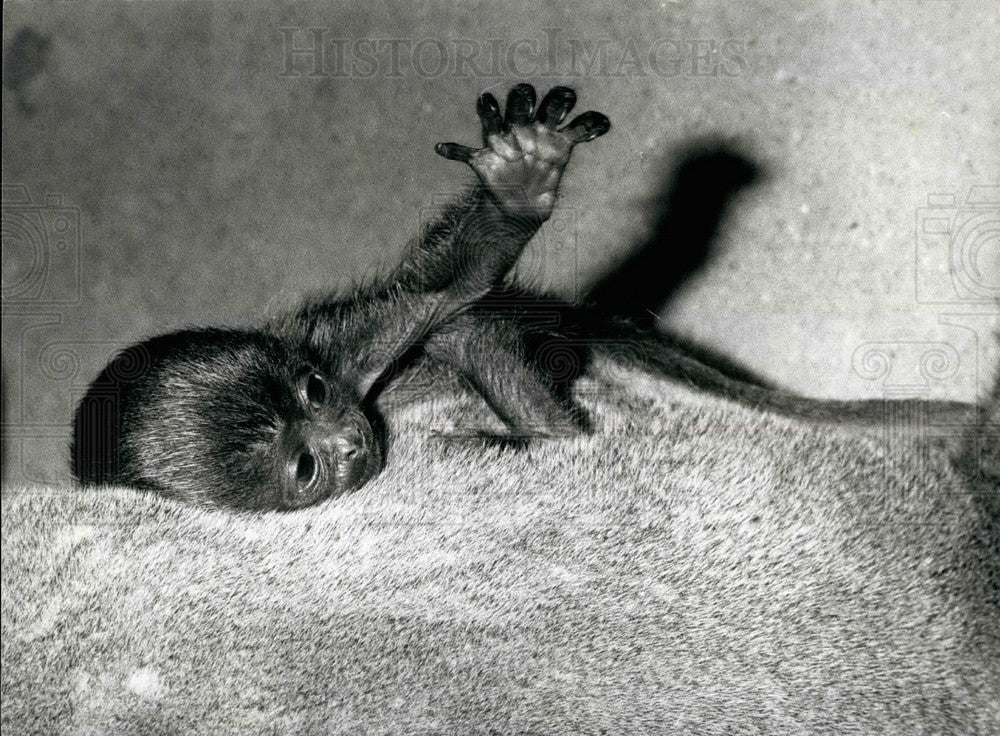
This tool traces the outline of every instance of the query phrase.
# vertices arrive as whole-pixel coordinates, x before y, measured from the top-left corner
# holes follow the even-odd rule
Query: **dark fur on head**
[[[251,508],[297,508],[356,488],[382,470],[385,443],[372,404],[382,386],[432,343],[439,357],[475,385],[513,431],[565,423],[573,418],[537,371],[524,363],[516,339],[507,344],[471,323],[465,333],[447,330],[507,275],[532,237],[551,212],[562,173],[574,146],[606,133],[611,124],[601,113],[587,112],[558,128],[576,101],[572,90],[556,86],[537,106],[533,87],[516,85],[508,96],[505,117],[491,94],[482,95],[477,104],[485,146],[476,149],[453,143],[439,143],[436,150],[444,157],[465,162],[476,172],[480,182],[415,240],[402,264],[388,281],[342,298],[335,296],[309,302],[296,313],[257,330],[187,330],[146,341],[119,354],[92,384],[77,411],[72,452],[73,473],[82,484],[130,484],[192,501]],[[503,380],[518,371],[518,380]]]
[[[123,484],[156,491],[196,503],[218,503],[243,508],[294,507],[300,505],[288,485],[288,459],[313,413],[296,391],[307,371],[316,370],[317,360],[302,345],[265,330],[200,329],[170,333],[133,346],[116,356],[92,384],[77,409],[72,450],[73,470],[77,480],[89,484]],[[321,418],[350,423],[364,435],[367,462],[351,473],[364,477],[346,477],[339,488],[328,483],[327,492],[348,490],[381,470],[382,451],[370,423],[352,409],[359,403],[353,390],[329,380]]]

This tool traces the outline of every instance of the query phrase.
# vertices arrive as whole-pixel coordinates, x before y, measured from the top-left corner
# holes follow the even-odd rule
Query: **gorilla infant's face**
[[[77,413],[74,445],[75,477],[90,484],[122,484],[153,490],[194,503],[253,509],[296,509],[355,490],[380,472],[384,463],[383,441],[363,409],[361,391],[319,367],[320,363],[290,342],[265,333],[213,330],[178,332],[135,345],[117,356],[90,388]]]
[[[271,362],[274,356],[245,355],[230,352],[217,366],[185,366],[179,371],[167,370],[168,378],[160,385],[158,408],[140,424],[140,432],[157,438],[149,446],[158,446],[144,475],[167,479],[169,486],[191,489],[183,495],[198,494],[199,483],[224,503],[247,508],[297,509],[356,489],[379,473],[384,465],[381,444],[370,422],[360,408],[361,401],[354,390],[307,362]],[[156,428],[164,417],[170,417],[178,431],[161,434]],[[157,462],[176,458],[180,462]]]
[[[380,439],[360,407],[361,401],[354,389],[307,362],[243,362],[230,354],[221,376],[208,377],[191,391],[169,391],[164,398],[182,405],[163,413],[188,413],[195,421],[189,451],[201,468],[213,468],[218,475],[204,481],[230,504],[252,508],[296,509],[355,490],[380,472],[384,464]],[[200,400],[184,407],[187,395],[200,394]],[[233,364],[243,369],[232,373]]]
[[[276,453],[278,474],[277,483],[281,490],[281,507],[297,508],[356,489],[380,472],[383,466],[381,447],[370,422],[357,406],[358,400],[348,388],[341,386],[311,366],[304,364],[291,384],[294,391],[294,407],[281,412],[280,420],[282,425]]]

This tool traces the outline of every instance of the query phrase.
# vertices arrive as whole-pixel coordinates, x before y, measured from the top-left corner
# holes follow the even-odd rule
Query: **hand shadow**
[[[761,167],[727,144],[716,140],[690,145],[681,155],[678,163],[653,202],[659,215],[651,238],[616,268],[587,289],[586,308],[595,320],[625,319],[640,327],[658,332],[663,343],[739,381],[771,388],[770,383],[728,356],[695,341],[665,332],[656,325],[657,315],[686,281],[709,264],[716,253],[717,235],[733,200],[742,190],[761,179]]]

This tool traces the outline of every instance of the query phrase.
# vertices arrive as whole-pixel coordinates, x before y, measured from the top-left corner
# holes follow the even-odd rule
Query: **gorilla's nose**
[[[364,438],[360,431],[353,427],[344,427],[335,434],[333,444],[333,448],[339,458],[344,461],[352,461],[364,448]]]
[[[353,460],[365,450],[365,437],[353,424],[349,424],[338,421],[319,421],[309,422],[306,426],[304,432],[307,443],[311,446],[323,449],[324,454],[333,459],[344,462]]]

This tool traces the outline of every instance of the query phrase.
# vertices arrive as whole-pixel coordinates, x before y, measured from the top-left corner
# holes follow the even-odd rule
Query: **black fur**
[[[425,368],[445,367],[478,392],[507,428],[506,434],[475,433],[479,442],[523,446],[529,438],[559,436],[587,430],[587,416],[571,401],[570,388],[601,350],[737,401],[820,422],[881,422],[885,407],[879,402],[818,402],[782,392],[712,352],[656,333],[648,316],[681,281],[707,259],[721,215],[734,194],[758,175],[753,164],[721,147],[712,145],[683,158],[662,208],[664,213],[652,243],[592,288],[588,304],[574,305],[501,285],[528,242],[551,213],[560,177],[575,144],[601,136],[610,126],[605,116],[589,111],[557,130],[576,100],[573,91],[557,86],[536,106],[534,89],[520,84],[508,96],[505,119],[491,94],[478,101],[485,148],[438,143],[439,154],[471,165],[480,182],[413,241],[400,266],[385,280],[349,295],[312,301],[295,313],[254,330],[192,329],[154,338],[124,351],[94,381],[76,412],[72,456],[74,476],[84,484],[128,484],[199,503],[256,509],[301,507],[355,489],[380,472],[387,453],[385,431],[375,403],[382,389],[417,362]],[[937,407],[957,422],[970,413],[966,405]]]
[[[527,243],[550,214],[561,174],[574,144],[600,136],[610,128],[606,117],[590,111],[557,130],[576,97],[570,89],[556,88],[541,102],[537,121],[534,89],[520,84],[509,95],[503,120],[497,102],[488,93],[479,100],[485,147],[477,150],[456,144],[439,144],[438,153],[470,164],[481,180],[461,202],[451,207],[415,241],[403,263],[389,279],[343,298],[332,297],[308,303],[298,312],[253,330],[186,330],[148,340],[118,354],[91,385],[76,412],[71,453],[74,476],[84,484],[127,484],[195,502],[249,508],[296,508],[355,489],[382,470],[386,443],[373,399],[383,387],[422,354],[451,366],[479,390],[516,435],[581,425],[576,413],[526,357],[518,328],[509,320],[493,329],[482,309],[473,310],[511,270]]]

